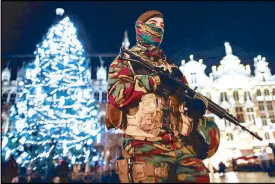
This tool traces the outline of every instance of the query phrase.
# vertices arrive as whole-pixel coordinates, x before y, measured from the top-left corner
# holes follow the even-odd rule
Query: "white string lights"
[[[18,97],[16,102],[12,107],[10,111],[10,116],[14,129],[2,138],[2,152],[6,160],[11,153],[16,157],[17,163],[25,166],[33,162],[40,165],[47,162],[48,157],[55,158],[66,157],[70,159],[72,164],[86,162],[91,152],[92,143],[96,142],[96,135],[100,133],[101,129],[97,120],[98,111],[95,105],[95,101],[92,97],[92,89],[88,81],[88,77],[86,73],[88,65],[84,56],[84,50],[82,45],[77,38],[76,29],[68,16],[55,25],[50,28],[42,43],[37,45],[37,49],[34,53],[36,57],[35,61],[26,67],[24,80],[18,84]]]

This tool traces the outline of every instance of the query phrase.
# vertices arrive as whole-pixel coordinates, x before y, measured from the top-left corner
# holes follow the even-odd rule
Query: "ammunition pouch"
[[[123,183],[130,183],[132,179],[131,176],[129,177],[130,172],[129,169],[129,159],[119,159],[121,160],[117,160],[116,163],[116,168],[119,175],[120,182]]]
[[[157,136],[159,132],[162,125],[162,112],[158,105],[157,104],[156,99],[156,95],[152,93],[148,93],[148,94],[143,95],[139,104],[137,108],[129,108],[127,116],[126,115],[127,121],[127,130],[126,128],[125,132],[127,135],[136,136],[153,137]]]
[[[131,159],[120,159],[122,160],[117,160],[117,161],[116,165],[120,180],[121,183],[131,183],[129,182],[136,183],[140,183],[144,182],[146,183],[150,182],[147,177],[161,177],[167,179],[168,177],[168,164],[163,163],[162,162],[161,167],[155,167],[152,163],[142,162],[132,162]]]

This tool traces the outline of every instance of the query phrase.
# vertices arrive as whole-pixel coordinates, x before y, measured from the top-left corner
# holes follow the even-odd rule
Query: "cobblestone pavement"
[[[269,177],[267,172],[228,172],[223,176],[219,176],[219,173],[211,173],[210,175],[211,183],[244,183],[242,182],[249,183],[275,183],[275,177]]]

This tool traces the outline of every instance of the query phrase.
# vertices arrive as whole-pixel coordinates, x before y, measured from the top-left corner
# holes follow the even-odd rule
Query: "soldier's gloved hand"
[[[171,71],[171,76],[176,78],[180,80],[183,78],[183,74],[177,66],[172,66],[171,69],[172,73]]]
[[[194,97],[193,99],[188,102],[187,103],[187,108],[188,108],[187,112],[188,116],[192,118],[193,119],[198,119],[202,118],[206,111],[208,107],[208,101],[204,96],[199,93],[197,93]]]

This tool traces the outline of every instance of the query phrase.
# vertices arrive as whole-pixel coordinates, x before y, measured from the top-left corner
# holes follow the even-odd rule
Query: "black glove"
[[[174,66],[176,67],[173,67],[171,68],[172,72],[171,71],[171,76],[176,78],[180,80],[183,78],[183,74],[178,67]]]
[[[197,119],[202,118],[204,114],[205,114],[208,107],[208,102],[206,98],[202,95],[199,93],[197,93],[194,98],[186,102],[186,107],[188,108],[187,113],[188,116],[193,119]]]

